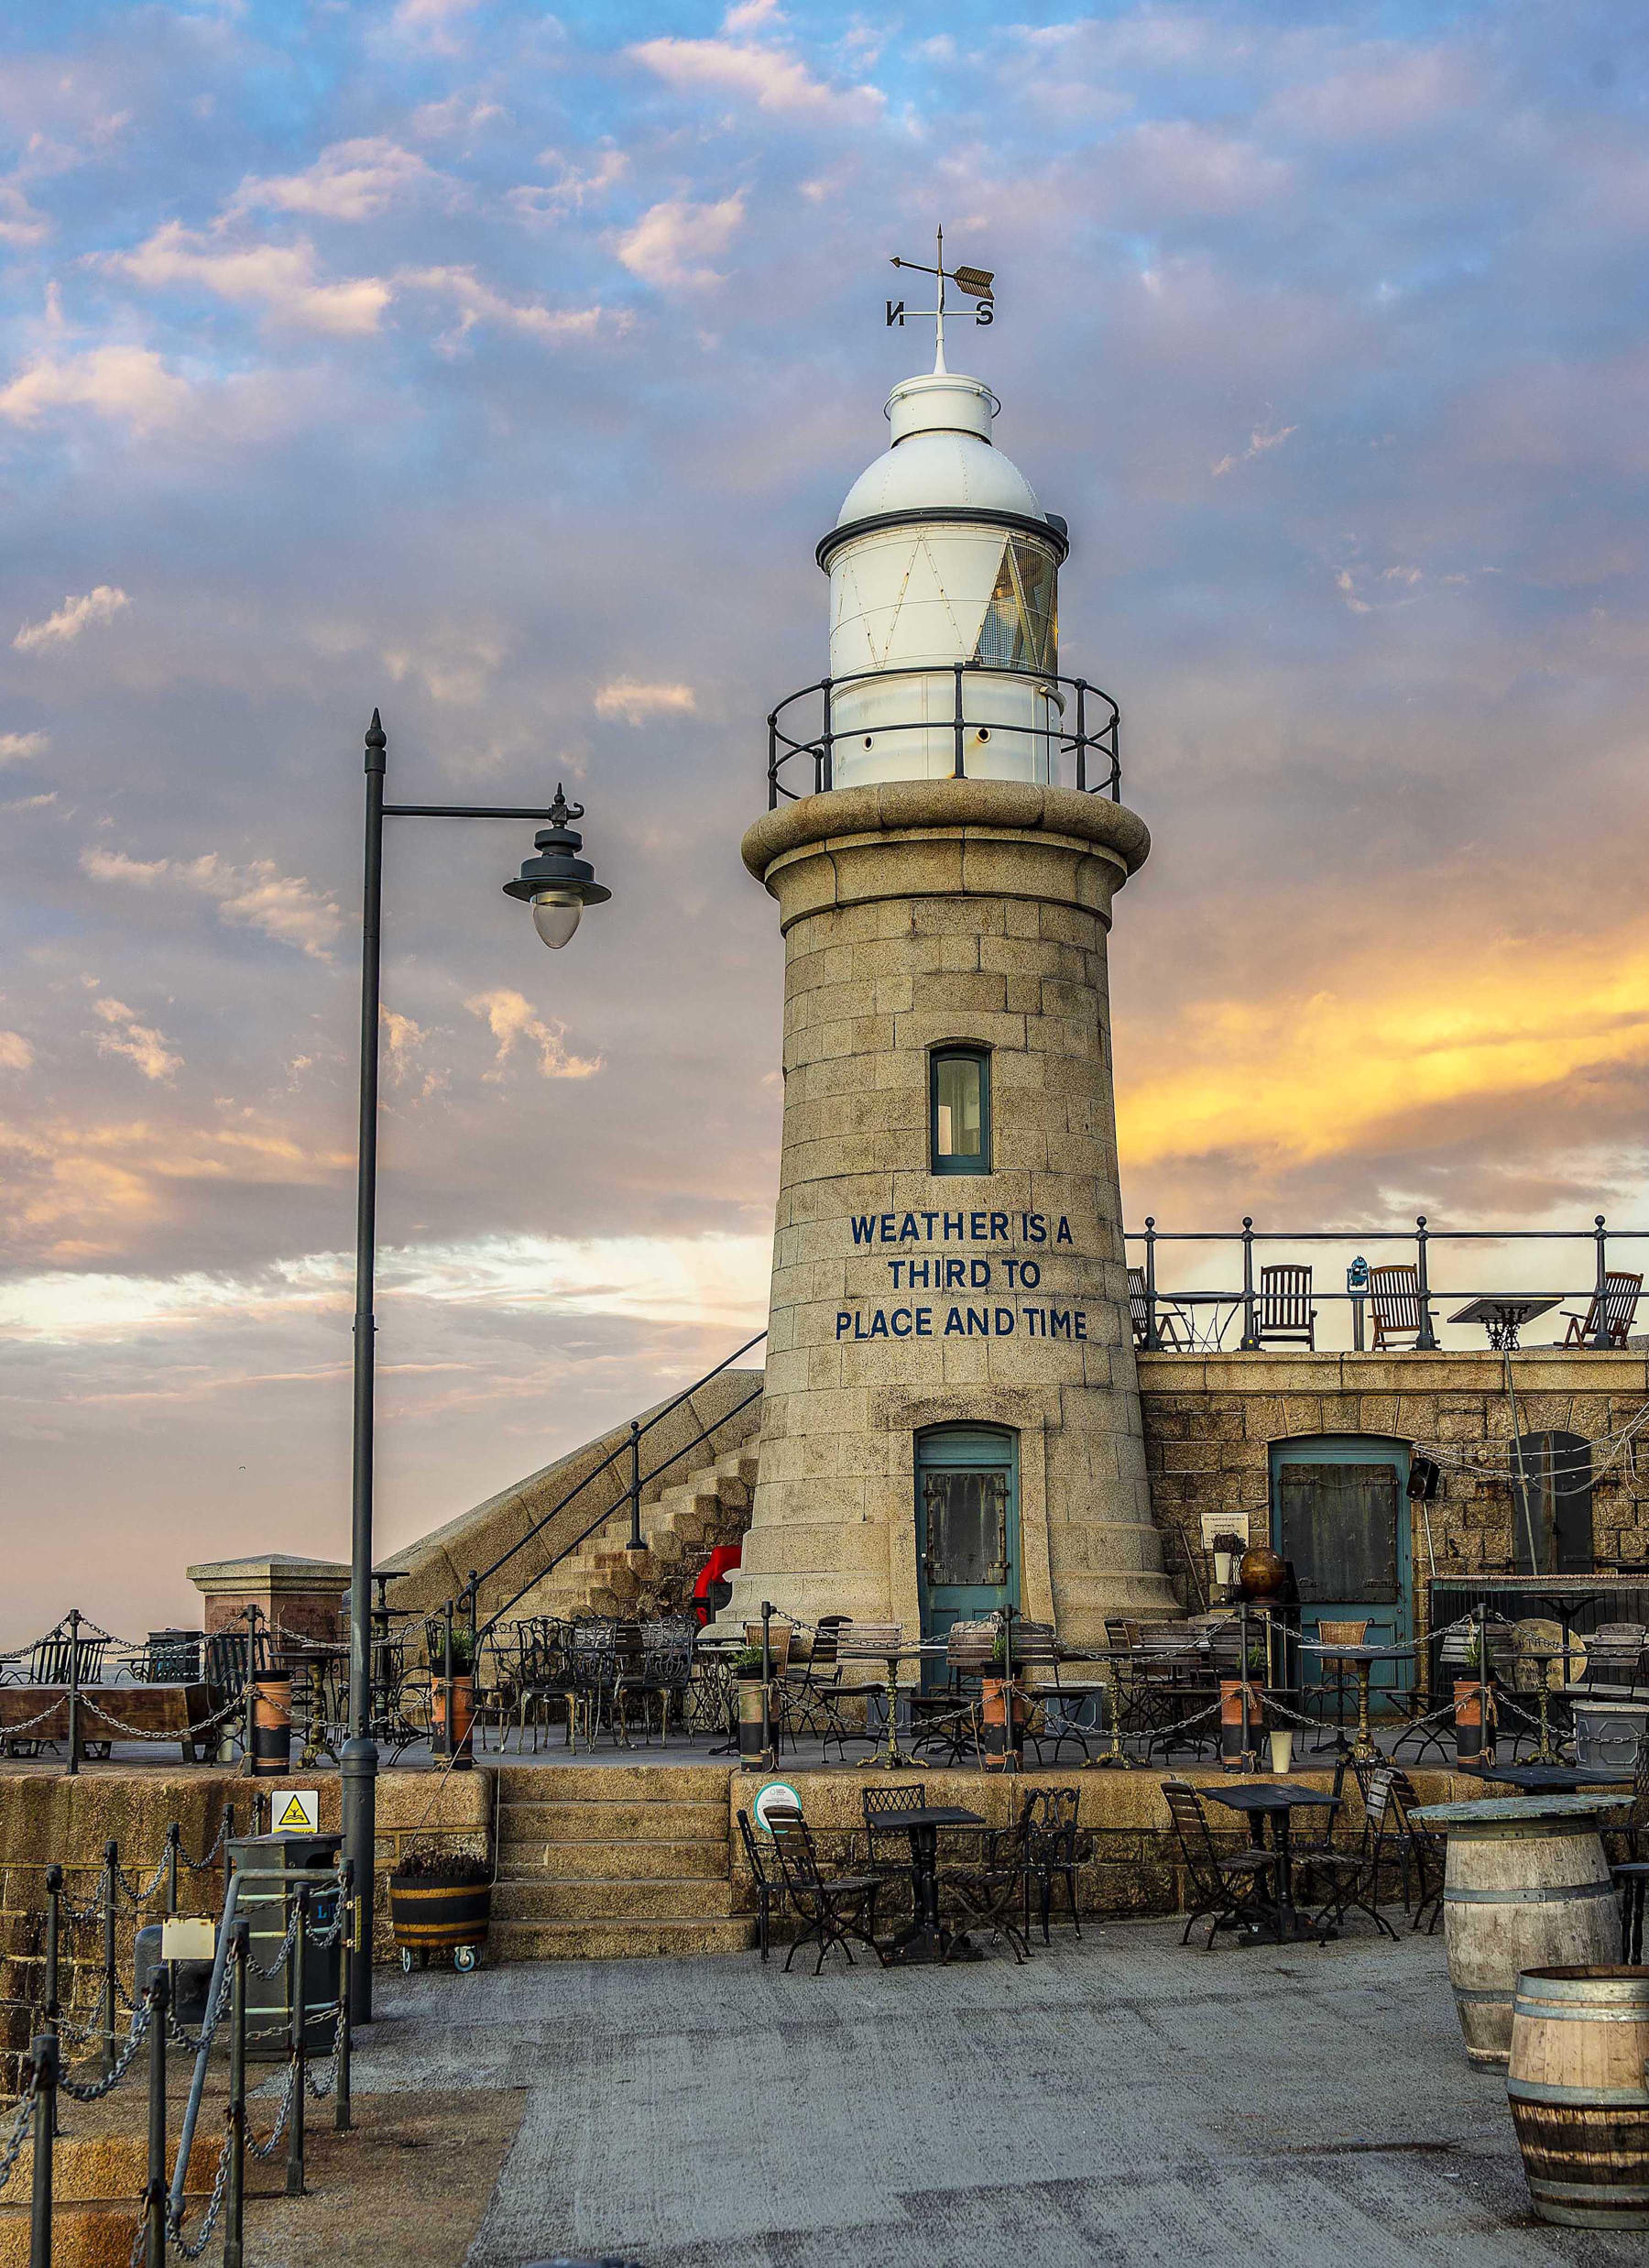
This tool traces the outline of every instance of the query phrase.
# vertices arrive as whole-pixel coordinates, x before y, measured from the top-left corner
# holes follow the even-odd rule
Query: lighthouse
[[[1080,1645],[1104,1642],[1106,1617],[1174,1612],[1149,1503],[1120,1220],[1106,959],[1114,899],[1150,848],[1145,825],[1121,803],[1118,712],[1108,694],[1060,668],[1056,592],[1071,536],[995,439],[1000,403],[988,385],[946,367],[947,288],[971,300],[976,328],[994,315],[993,278],[946,264],[940,237],[934,277],[934,368],[895,385],[887,403],[888,445],[853,483],[816,555],[829,583],[829,674],[777,704],[769,720],[769,809],[744,838],[743,860],[776,903],[785,952],[783,1129],[757,1493],[728,1619],[774,1606],[811,1625],[834,1613],[932,1638],[1007,1605]]]

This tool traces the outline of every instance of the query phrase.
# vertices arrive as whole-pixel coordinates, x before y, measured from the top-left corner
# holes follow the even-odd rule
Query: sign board
[[[1201,1539],[1204,1550],[1212,1550],[1217,1537],[1227,1534],[1235,1536],[1245,1549],[1250,1540],[1250,1514],[1246,1511],[1228,1512],[1200,1514]]]
[[[216,1925],[212,1918],[172,1916],[162,1920],[161,1957],[162,1961],[213,1961],[216,1948]]]
[[[759,1790],[751,1806],[756,1824],[765,1833],[771,1835],[766,1814],[770,1807],[802,1809],[801,1799],[793,1786],[781,1781],[769,1781]]]
[[[271,1804],[271,1830],[275,1833],[304,1833],[313,1835],[319,1832],[319,1789],[285,1789],[275,1791]]]

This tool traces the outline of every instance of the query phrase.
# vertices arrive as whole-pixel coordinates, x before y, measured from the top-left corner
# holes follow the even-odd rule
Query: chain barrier
[[[134,2058],[147,2031],[150,2019],[150,2006],[147,2000],[134,2010],[132,2024],[126,2040],[112,2069],[103,2079],[83,2086],[71,2080],[65,2071],[60,2080],[60,2089],[79,2103],[89,2104],[103,2099],[118,2085]]]
[[[292,1912],[280,1949],[268,1967],[248,1959],[248,1974],[265,1980],[272,1979],[287,1966],[295,1944],[300,1917],[300,1910],[295,1901]]]
[[[167,1873],[169,1852],[163,1851],[148,1880],[140,1890],[117,1864],[115,1868],[115,1878],[120,1889],[135,1906],[140,1908],[150,1901],[159,1890]]]
[[[182,2208],[167,2211],[167,2239],[185,2259],[192,2261],[202,2257],[209,2244],[224,2201],[232,2158],[232,2126],[226,2111],[225,2128],[211,2197],[196,2237],[192,2241],[184,2235]]]
[[[27,2135],[35,2104],[36,2080],[31,2067],[27,2085],[19,2102],[11,2130],[0,2150],[0,2191],[4,2188],[16,2166]]]
[[[287,2078],[275,2126],[270,2134],[263,2143],[256,2142],[248,2133],[247,2148],[251,2155],[262,2161],[270,2159],[283,2138],[293,2106],[297,2065],[295,2060],[289,2063]]]
[[[84,1908],[78,1907],[70,1897],[66,1889],[60,1892],[60,1910],[71,1922],[76,1923],[86,1923],[101,1919],[104,1912],[107,1891],[106,1876],[99,1883],[96,1893],[92,1902]]]
[[[105,1725],[123,1738],[153,1744],[176,1743],[181,1740],[191,1740],[233,1716],[245,1715],[245,1695],[237,1693],[217,1711],[202,1720],[189,1722],[186,1726],[160,1732],[130,1726],[100,1706],[90,1697],[92,1692],[107,1689],[82,1688],[79,1697],[82,1709]],[[8,1737],[15,1728],[6,1727]]]
[[[214,2004],[208,2012],[199,2035],[192,2034],[176,2019],[169,2005],[167,2021],[168,2035],[192,2054],[197,2054],[209,2047],[231,1998],[233,1982],[233,1965],[226,1962]]]
[[[179,1856],[184,1867],[191,1872],[199,1873],[206,1871],[213,1864],[224,1846],[229,1831],[229,1810],[225,1808],[215,1839],[199,1859],[192,1858],[179,1846]]]
[[[59,1714],[65,1706],[64,1699],[60,1695],[53,1699],[36,1717],[16,1725],[7,1724],[0,1727],[0,1744],[6,1744],[20,1736],[26,1736]]]

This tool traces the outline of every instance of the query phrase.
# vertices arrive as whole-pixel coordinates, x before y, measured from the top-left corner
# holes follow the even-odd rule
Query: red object
[[[726,1579],[727,1572],[740,1566],[742,1546],[737,1545],[715,1547],[695,1583],[693,1597],[693,1610],[701,1627],[706,1625],[731,1598],[731,1585]]]

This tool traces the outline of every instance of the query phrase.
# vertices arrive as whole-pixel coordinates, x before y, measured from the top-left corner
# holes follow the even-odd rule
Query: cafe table
[[[909,1928],[898,1934],[883,1955],[888,1965],[912,1965],[943,1961],[956,1949],[966,1950],[966,1935],[947,1930],[940,1919],[936,1836],[942,1827],[982,1829],[988,1824],[981,1815],[959,1806],[929,1806],[881,1815],[878,1825],[902,1828],[909,1835],[914,1916]]]
[[[1294,1908],[1292,1893],[1291,1816],[1292,1809],[1305,1805],[1334,1807],[1338,1800],[1331,1793],[1294,1784],[1273,1781],[1240,1784],[1229,1788],[1204,1787],[1200,1791],[1205,1798],[1247,1814],[1257,1844],[1261,1842],[1261,1824],[1269,1818],[1275,1857],[1273,1888],[1274,1921],[1269,1932],[1257,1932],[1249,1942],[1283,1944],[1313,1934]]]
[[[1451,1323],[1481,1325],[1486,1331],[1491,1351],[1517,1351],[1521,1328],[1558,1306],[1559,1296],[1504,1292],[1480,1297],[1447,1318]]]
[[[1535,1761],[1501,1766],[1458,1762],[1455,1769],[1490,1782],[1503,1783],[1528,1793],[1569,1794],[1582,1790],[1613,1787],[1631,1788],[1634,1773],[1604,1768],[1583,1768]]]
[[[1381,1753],[1372,1738],[1370,1721],[1370,1687],[1371,1666],[1377,1661],[1412,1658],[1416,1650],[1414,1644],[1381,1645],[1355,1645],[1335,1641],[1301,1639],[1300,1650],[1313,1652],[1326,1658],[1354,1665],[1358,1686],[1358,1726],[1350,1756],[1358,1762],[1377,1762]]]

